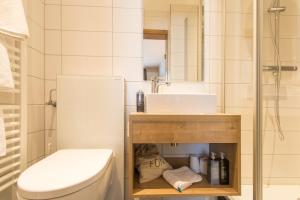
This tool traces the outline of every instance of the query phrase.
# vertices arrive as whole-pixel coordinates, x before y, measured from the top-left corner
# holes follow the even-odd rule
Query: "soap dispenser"
[[[208,176],[210,183],[210,184],[215,185],[219,185],[220,183],[220,173],[219,175],[220,171],[219,169],[220,165],[220,161],[221,160],[217,159],[217,154],[215,152],[211,152],[209,163],[209,178]]]
[[[220,153],[220,173],[219,171],[220,175],[220,184],[223,185],[229,185],[229,160],[224,156],[226,156],[225,153],[221,152]]]
[[[136,102],[137,112],[144,112],[144,92],[141,90],[139,90],[136,94]]]

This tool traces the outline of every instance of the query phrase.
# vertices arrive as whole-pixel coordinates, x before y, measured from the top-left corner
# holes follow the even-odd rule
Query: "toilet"
[[[85,200],[83,199],[92,200],[104,200],[108,189],[111,183],[112,161],[112,150],[100,149],[69,149],[65,150],[60,150],[43,160],[30,167],[22,173],[17,182],[18,190],[17,195],[19,200]]]
[[[120,200],[124,199],[124,78],[111,77],[65,76],[57,76],[57,151],[44,159],[32,165],[23,172],[18,179],[17,184],[17,195],[19,200]]]

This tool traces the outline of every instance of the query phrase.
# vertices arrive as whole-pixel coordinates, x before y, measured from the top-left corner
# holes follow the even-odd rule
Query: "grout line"
[[[43,55],[44,55],[44,52],[40,51],[42,50],[37,49],[34,47],[32,47],[29,43],[27,47],[27,48],[31,48],[30,49],[35,51]],[[45,35],[45,32],[44,33]],[[44,48],[45,48],[45,47],[44,46]]]
[[[33,23],[35,25],[40,27],[38,28],[44,29],[45,28],[45,24],[44,26],[40,24],[38,24],[40,23],[34,20],[36,19],[31,18],[33,17],[27,16],[28,20],[29,21]]]
[[[115,9],[113,8],[114,2],[115,0],[110,1],[112,2],[112,13],[111,11],[112,16],[111,21],[112,19],[111,23],[112,21],[112,34],[111,32],[112,36],[112,44],[111,42],[112,47],[111,49],[112,61],[111,59],[112,65],[111,64],[112,68],[111,70],[112,70],[111,72],[113,76],[114,74],[114,63],[115,65],[114,60],[114,46],[115,42],[114,37],[114,24],[115,26],[114,21],[114,17]]]
[[[27,77],[29,77],[41,80],[46,80],[44,78],[35,76],[36,75],[27,74]]]
[[[40,129],[42,130],[29,131],[31,132],[27,131],[27,135],[31,135],[36,134],[45,133],[45,129]]]

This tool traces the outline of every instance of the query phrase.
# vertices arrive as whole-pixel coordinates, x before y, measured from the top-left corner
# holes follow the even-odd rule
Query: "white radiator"
[[[22,64],[21,55],[22,54],[21,47],[21,41],[17,40],[14,38],[8,36],[0,35],[0,40],[3,45],[7,48],[10,59],[11,67],[14,79],[15,86],[15,90],[0,90],[0,108],[3,112],[7,146],[7,154],[0,158],[0,192],[15,184],[20,173],[23,165],[23,157],[24,147],[22,148],[21,144],[23,145],[22,132],[21,128],[22,120],[22,113],[24,113],[22,101],[23,97],[21,93],[21,82],[22,78],[21,73],[21,62]]]

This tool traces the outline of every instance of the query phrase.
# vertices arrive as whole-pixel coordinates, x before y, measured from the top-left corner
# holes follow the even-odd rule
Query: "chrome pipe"
[[[270,13],[277,13],[284,12],[286,9],[286,7],[271,7],[273,8],[269,8],[268,11]]]
[[[263,71],[270,71],[275,72],[279,70],[279,66],[273,65],[264,65],[263,67]],[[298,67],[296,66],[281,66],[281,71],[297,71],[298,69]]]
[[[263,72],[262,61],[263,35],[263,16],[264,18],[263,9],[263,1],[259,0],[255,0],[254,7],[255,18],[254,22],[255,32],[254,54],[255,58],[255,73],[254,71],[255,83],[254,92],[255,98],[254,121],[253,147],[253,200],[263,200],[263,169],[262,171],[263,163],[263,131],[263,94],[262,87],[263,81],[262,76]]]

